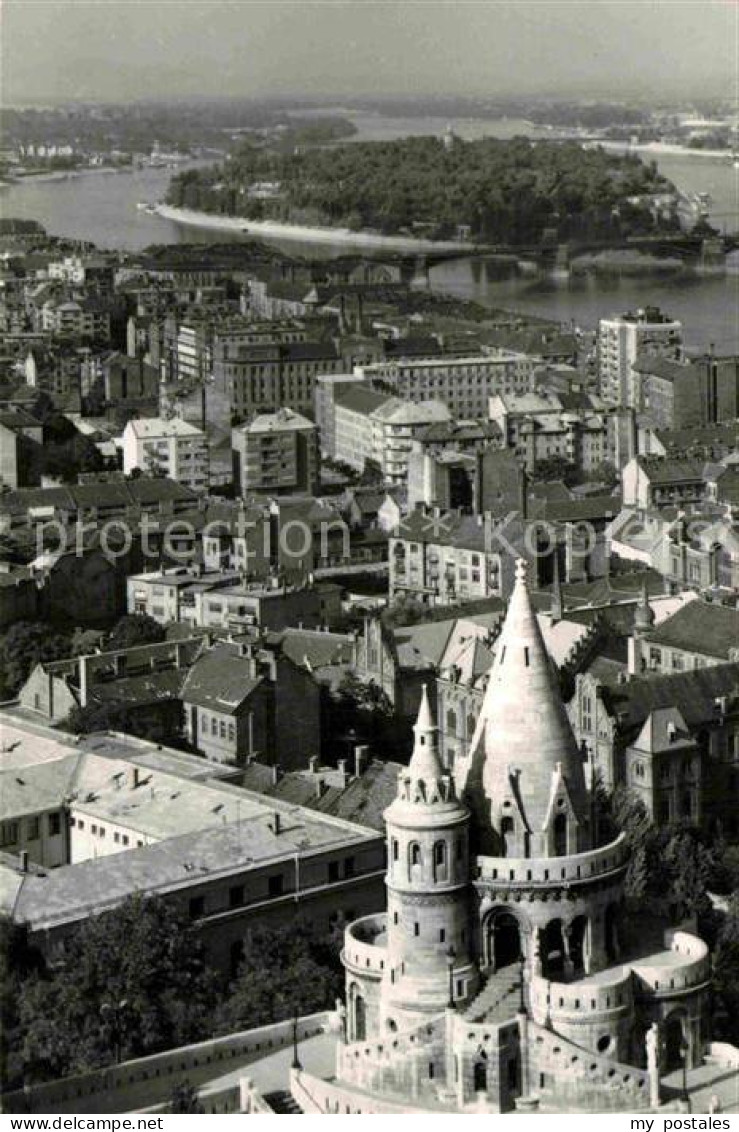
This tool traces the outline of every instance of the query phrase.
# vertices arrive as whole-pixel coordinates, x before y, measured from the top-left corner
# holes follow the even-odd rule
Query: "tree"
[[[173,1114],[202,1114],[204,1110],[200,1103],[198,1090],[187,1079],[175,1085],[171,1092],[168,1107],[168,1111]]]
[[[43,1080],[83,1071],[201,1039],[210,1034],[216,984],[195,929],[177,906],[160,898],[135,895],[114,910],[89,918],[66,938],[58,961],[46,976],[33,977],[22,986],[19,1007],[20,1027],[27,1080]]]
[[[60,659],[70,654],[70,636],[51,625],[42,622],[18,621],[10,627],[0,639],[0,680],[9,696],[15,696],[29,676],[35,665],[42,662]]]
[[[164,627],[148,614],[127,614],[120,619],[113,629],[105,646],[107,650],[125,649],[140,645],[162,642],[166,635]]]
[[[27,925],[15,923],[3,915],[0,919],[0,1089],[4,1091],[20,1083],[18,1076],[21,1070],[21,1061],[17,1045],[17,1031],[19,1024],[19,999],[22,983],[32,975],[43,971],[43,961],[39,953],[29,944]]]
[[[715,1005],[714,1013],[717,1030],[716,1036],[735,1044],[739,1044],[739,892],[735,892],[729,901],[726,912],[722,916],[715,941],[713,952],[713,986]]]
[[[218,1012],[216,1026],[219,1033],[228,1033],[290,1018],[297,1014],[307,1014],[332,1007],[343,989],[343,974],[338,951],[332,940],[320,938],[303,923],[292,923],[279,928],[256,927],[250,934],[245,954],[236,978]]]

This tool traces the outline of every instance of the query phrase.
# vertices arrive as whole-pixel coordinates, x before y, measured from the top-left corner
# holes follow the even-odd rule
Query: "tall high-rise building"
[[[683,350],[683,335],[681,322],[666,315],[657,307],[646,307],[636,311],[600,320],[598,332],[598,373],[600,394],[607,400],[624,407],[639,408],[640,402],[637,373],[633,370],[633,364],[639,355],[651,354],[674,360],[681,360]]]

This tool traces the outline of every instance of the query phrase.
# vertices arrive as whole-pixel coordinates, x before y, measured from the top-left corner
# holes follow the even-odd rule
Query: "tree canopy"
[[[208,967],[196,930],[173,904],[156,897],[133,896],[116,909],[88,919],[69,935],[53,968],[26,981],[22,986],[19,1003],[20,1028],[27,1080],[42,1080],[82,1071],[208,1037],[216,988],[215,977]]]
[[[64,658],[70,654],[70,638],[68,634],[45,622],[29,621],[17,621],[0,636],[0,683],[9,697],[15,696],[27,679],[37,663]]]
[[[134,646],[160,642],[164,640],[166,635],[164,627],[157,621],[147,614],[125,614],[115,625],[105,645],[106,650],[126,649]]]
[[[216,1029],[222,1034],[251,1028],[292,1017],[297,1013],[306,1014],[334,1007],[335,999],[343,992],[343,971],[340,963],[338,947],[329,939],[319,937],[304,924],[286,924],[278,928],[257,927],[250,933],[244,958],[233,983],[217,1014]]]
[[[620,156],[573,143],[534,142],[522,137],[505,140],[489,138],[447,146],[435,137],[417,137],[385,142],[370,142],[278,153],[246,141],[220,166],[182,171],[171,182],[167,201],[176,206],[250,218],[378,230],[384,233],[414,232],[435,238],[456,237],[460,225],[466,226],[474,239],[496,244],[538,243],[551,232],[557,239],[635,235],[671,226],[668,221],[655,221],[647,205],[635,203],[637,197],[672,188],[653,166],[645,164],[633,155]],[[279,187],[266,198],[253,190],[266,182]]]

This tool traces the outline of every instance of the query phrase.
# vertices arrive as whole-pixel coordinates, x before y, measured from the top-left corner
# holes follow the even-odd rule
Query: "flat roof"
[[[361,826],[242,790],[246,810],[238,822],[223,823],[151,845],[52,869],[44,876],[26,874],[15,898],[14,916],[36,930],[57,922],[74,921],[93,912],[112,907],[138,892],[171,892],[219,876],[237,875],[289,858],[375,840],[379,834]],[[274,813],[280,813],[279,832],[274,832]]]

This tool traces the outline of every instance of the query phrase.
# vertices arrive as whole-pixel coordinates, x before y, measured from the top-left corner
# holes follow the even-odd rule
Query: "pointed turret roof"
[[[438,729],[430,707],[427,687],[424,683],[417,720],[413,727],[415,738],[414,748],[408,769],[411,780],[429,783],[438,781],[445,774],[438,749]]]
[[[453,777],[443,765],[439,751],[438,728],[430,705],[427,686],[424,684],[417,720],[413,728],[415,736],[414,750],[409,765],[399,773],[397,797],[385,813],[386,821],[401,821],[402,825],[419,819],[419,815],[431,811],[437,816],[467,813],[466,807],[457,799]]]
[[[496,829],[504,806],[515,805],[530,833],[540,833],[548,822],[554,776],[563,783],[575,816],[580,823],[587,822],[588,808],[582,760],[559,690],[556,671],[546,649],[526,581],[526,563],[520,560],[516,569],[516,581],[497,646],[467,768],[465,788],[474,812],[485,815]]]

